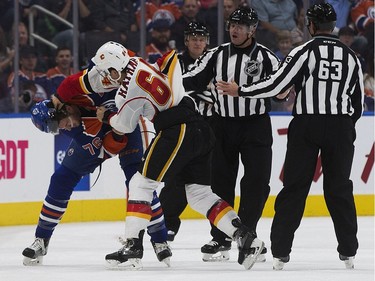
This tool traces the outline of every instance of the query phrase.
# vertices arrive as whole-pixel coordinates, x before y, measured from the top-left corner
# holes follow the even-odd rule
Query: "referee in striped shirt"
[[[238,213],[241,220],[250,229],[255,230],[270,191],[269,184],[272,160],[272,132],[270,118],[268,114],[271,106],[269,99],[246,99],[219,95],[215,87],[211,87],[211,91],[216,99],[214,105],[215,113],[212,121],[212,125],[216,138],[215,150],[213,154],[212,165],[212,190],[233,206],[235,197],[235,188],[240,158],[244,166],[244,175],[240,182],[240,204]],[[253,36],[256,30],[258,22],[258,17],[254,9],[240,7],[229,16],[227,24],[231,41],[209,50],[197,60],[195,67],[184,75],[183,84],[187,91],[203,91],[211,81],[215,84],[217,80],[234,81],[241,84],[254,82],[275,72],[279,66],[279,61],[276,55],[267,48],[257,43]],[[211,234],[213,236],[212,240],[201,248],[203,255],[203,261],[228,260],[228,251],[231,247],[231,242],[226,235],[212,225]],[[222,253],[215,259],[212,255]],[[265,259],[265,250],[261,259]]]
[[[284,187],[277,196],[275,204],[275,214],[271,231],[271,249],[274,257],[273,266],[275,270],[283,269],[284,263],[288,262],[294,235],[302,218],[306,200],[313,178],[319,152],[322,160],[324,197],[333,222],[338,244],[337,250],[340,258],[348,269],[354,268],[353,260],[358,248],[356,210],[353,195],[353,186],[350,176],[354,152],[354,142],[356,137],[355,124],[362,114],[364,93],[363,78],[360,62],[353,51],[332,34],[336,19],[336,13],[330,4],[325,3],[314,5],[308,9],[306,15],[306,25],[313,39],[291,51],[277,72],[259,83],[239,87],[234,83],[218,82],[217,89],[225,94],[236,96],[268,97],[276,95],[295,84],[296,96],[293,112],[294,117],[289,126],[288,133],[288,142],[284,170]]]

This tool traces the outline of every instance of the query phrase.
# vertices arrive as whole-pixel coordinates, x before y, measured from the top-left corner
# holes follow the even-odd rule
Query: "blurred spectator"
[[[182,5],[180,9],[181,9],[182,16],[177,20],[175,22],[171,27],[172,32],[171,39],[175,41],[177,50],[181,51],[185,48],[184,41],[184,31],[188,26],[190,22],[194,22],[201,21],[198,16],[198,13],[200,8],[200,4],[199,0],[184,0]]]
[[[348,25],[349,21],[349,16],[351,9],[352,5],[352,1],[344,0],[328,0],[324,1],[332,5],[337,15],[336,26],[334,32],[336,35],[339,30],[339,29]]]
[[[252,0],[251,5],[256,11],[258,15],[259,21],[259,27],[256,34],[257,42],[262,44],[274,51],[277,47],[277,32],[280,30],[287,30],[291,31],[297,26],[296,21],[298,15],[297,6],[293,0]]]
[[[33,81],[29,80],[25,80],[20,83],[20,92],[18,96],[19,113],[24,113],[29,112],[32,106],[36,103],[46,99],[47,95],[44,89]],[[13,92],[12,97],[12,106],[14,107],[15,103],[15,99],[17,96]]]
[[[0,24],[4,30],[4,32],[8,33],[10,32],[15,21],[14,20],[14,5],[16,1],[10,0],[1,0],[0,3],[0,12],[1,10]],[[25,22],[29,21],[28,20],[28,16],[30,12],[30,7],[38,2],[40,0],[19,0],[19,20]]]
[[[14,19],[14,1],[12,0],[1,0],[0,3],[0,9],[2,16],[1,14],[0,20],[0,24],[4,32],[6,32],[6,33],[10,31],[13,23],[14,22],[13,17]]]
[[[277,49],[275,53],[282,62],[292,49],[293,49],[292,32],[288,30],[280,30],[277,34]],[[295,95],[294,87],[293,86],[289,93],[289,98],[284,101],[281,102],[276,99],[271,99],[271,105],[272,111],[285,112],[291,112],[293,107]]]
[[[365,37],[361,36],[356,36],[350,47],[356,54],[361,64],[364,73],[366,71],[366,67],[367,67],[366,63],[365,58],[369,50],[367,48],[367,41]]]
[[[51,88],[49,79],[47,78],[46,74],[35,71],[37,63],[37,53],[35,48],[30,46],[24,46],[20,48],[20,58],[19,81],[21,86],[26,81],[32,81],[37,85],[35,86],[40,86],[38,93],[43,93],[39,95],[44,99],[49,98],[52,93],[50,91]],[[8,78],[8,95],[12,96],[12,97],[20,95],[14,92],[14,80],[15,74],[13,71]],[[39,96],[36,97],[39,98]]]
[[[173,2],[160,0],[147,0],[145,4],[145,14],[146,26],[149,30],[151,22],[156,18],[154,16],[155,12],[162,10],[163,10],[170,15],[168,15],[169,18],[173,18],[173,22],[179,19],[181,15],[180,7]],[[137,9],[136,14],[136,20],[139,28],[140,24],[140,12],[139,1],[137,1],[137,6],[136,4]]]
[[[21,48],[24,46],[30,46],[29,43],[29,34],[28,29],[25,23],[23,22],[19,22],[18,29],[19,27],[19,48]],[[41,52],[39,55],[37,62],[36,70],[42,72],[46,71],[48,67],[48,62],[49,58],[48,54]],[[10,40],[11,44],[10,44],[14,49],[14,37],[16,24],[14,23],[12,27],[12,31],[10,35]]]
[[[59,47],[60,46],[66,46],[72,49],[73,47],[73,31],[70,27],[51,17],[41,12],[38,16],[36,26],[37,33],[41,36],[52,42]],[[73,22],[73,11],[72,0],[40,0],[39,5],[54,13],[64,19],[71,23]],[[84,32],[86,28],[91,23],[87,23],[90,15],[90,11],[87,6],[86,2],[90,2],[93,0],[78,0],[79,14],[79,31]]]
[[[80,37],[80,55],[79,59],[81,67],[87,68],[90,62],[90,60],[95,54],[98,48],[106,42],[111,41],[119,42],[131,50],[139,51],[140,40],[134,12],[133,1],[125,0],[87,0],[87,6],[90,11],[90,14],[88,22],[90,26],[86,30],[86,32],[81,32]]]
[[[137,26],[135,17],[133,9],[133,3],[128,0],[90,0],[89,6],[91,13],[91,30],[97,30],[107,32],[115,32],[119,33],[121,41],[118,42],[126,46],[129,32],[137,32]]]
[[[206,25],[209,30],[210,34],[210,47],[214,47],[218,45],[218,29],[217,31],[218,23],[218,13],[217,2],[214,6],[212,2],[212,5],[207,9],[201,9],[204,19],[203,21]],[[224,35],[223,42],[230,42],[229,32],[225,29],[227,19],[232,12],[240,6],[240,0],[223,0],[223,20],[224,18],[223,29]]]
[[[164,18],[154,20],[150,25],[151,31],[151,42],[146,47],[146,58],[145,58],[148,62],[153,63],[164,54],[173,49],[170,47],[171,28],[170,30],[171,25],[170,21]]]
[[[219,0],[202,0],[200,1],[201,3],[201,7],[204,9],[209,9],[214,7],[217,6],[217,1]]]
[[[352,44],[354,40],[355,34],[354,30],[348,26],[347,26],[340,28],[340,29],[338,33],[339,40],[346,45],[346,46],[351,47]]]
[[[351,13],[351,18],[354,23],[357,30],[360,34],[364,33],[367,27],[371,26],[374,22],[375,13],[374,10],[374,1],[372,0],[364,0],[359,2],[352,8]]]
[[[7,40],[4,32],[1,26],[0,27],[0,100],[5,97],[6,97],[7,89],[7,79],[11,71],[15,52],[14,49],[10,49],[7,44]]]
[[[73,74],[73,69],[71,66],[73,58],[72,55],[71,50],[67,47],[59,47],[56,52],[55,60],[56,66],[52,68],[50,68],[47,72],[47,77],[50,81],[51,85],[51,92],[52,94],[56,93],[57,88],[66,77]]]
[[[365,110],[370,111],[374,111],[374,89],[375,85],[374,72],[374,53],[373,51],[368,53],[368,56],[366,61],[367,63],[367,70],[365,74],[364,72],[364,86],[365,96],[364,100],[365,104]]]
[[[299,10],[304,9],[303,2],[305,1],[301,0],[293,0],[296,5],[298,11],[301,11]]]
[[[275,51],[275,53],[281,61],[284,59],[291,50],[293,48],[292,41],[292,35],[290,31],[288,30],[280,30],[277,34],[277,51]]]
[[[296,27],[291,30],[292,40],[293,47],[296,47],[306,42],[304,31],[305,29],[305,11],[303,7],[299,9],[298,10],[298,16],[296,22]]]
[[[21,21],[20,21],[18,26],[19,38],[19,46],[21,47],[29,44],[29,34],[28,29],[25,23]],[[14,46],[14,37],[16,25],[15,22],[12,26],[11,32],[10,35],[10,41],[12,46]]]

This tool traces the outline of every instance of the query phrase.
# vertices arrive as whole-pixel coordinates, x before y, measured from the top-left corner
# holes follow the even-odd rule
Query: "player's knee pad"
[[[132,178],[129,184],[129,196],[128,200],[140,201],[144,201],[151,202],[153,199],[153,193],[159,185],[160,183],[145,177],[138,172],[132,177]]]
[[[190,205],[193,209],[206,216],[208,211],[211,207],[216,202],[221,198],[216,195],[216,194],[212,192],[211,187],[207,185],[192,184],[186,185],[186,194],[187,200]]]

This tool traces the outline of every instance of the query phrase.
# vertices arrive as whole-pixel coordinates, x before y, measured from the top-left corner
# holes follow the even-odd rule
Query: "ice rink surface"
[[[337,245],[331,218],[304,218],[296,233],[290,262],[280,271],[272,271],[272,257],[269,250],[266,263],[256,263],[252,269],[248,271],[236,262],[238,253],[233,243],[230,262],[205,263],[201,259],[200,247],[210,240],[209,231],[209,224],[207,220],[183,220],[179,234],[172,244],[173,256],[171,260],[171,267],[167,268],[165,264],[158,262],[149,242],[149,236],[145,235],[143,265],[143,269],[139,271],[114,271],[104,268],[104,255],[117,250],[121,247],[117,238],[123,234],[124,222],[67,223],[58,225],[50,243],[48,255],[44,257],[44,262],[43,266],[26,267],[22,265],[22,250],[33,242],[35,226],[0,227],[0,281],[7,281],[25,280],[30,281],[76,281],[80,280],[95,281],[146,280],[169,281],[227,281],[231,280],[276,281],[374,281],[374,217],[358,217],[359,229],[358,235],[360,246],[355,261],[355,270],[349,270],[345,269],[344,263],[339,260],[336,250]],[[262,218],[258,227],[258,237],[266,242],[266,247],[270,246],[269,235],[272,219]]]

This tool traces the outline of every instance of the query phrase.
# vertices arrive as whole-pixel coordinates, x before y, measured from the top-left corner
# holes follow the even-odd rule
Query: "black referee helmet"
[[[198,35],[205,36],[209,36],[209,32],[206,26],[199,22],[190,22],[187,27],[184,31],[184,35],[191,35],[195,36]]]
[[[197,36],[197,35],[206,37],[207,44],[209,44],[209,32],[206,26],[203,24],[199,22],[190,22],[187,27],[184,31],[184,37],[185,41],[188,40],[189,36]]]
[[[309,26],[311,22],[313,22],[317,30],[328,30],[332,31],[335,27],[337,18],[336,13],[333,7],[328,3],[324,3],[320,4],[316,4],[309,8],[306,13],[306,25]]]
[[[247,7],[241,7],[232,12],[227,21],[227,29],[229,29],[229,24],[231,23],[235,23],[249,26],[254,26],[256,27],[258,23],[258,16],[255,10],[251,8]]]

